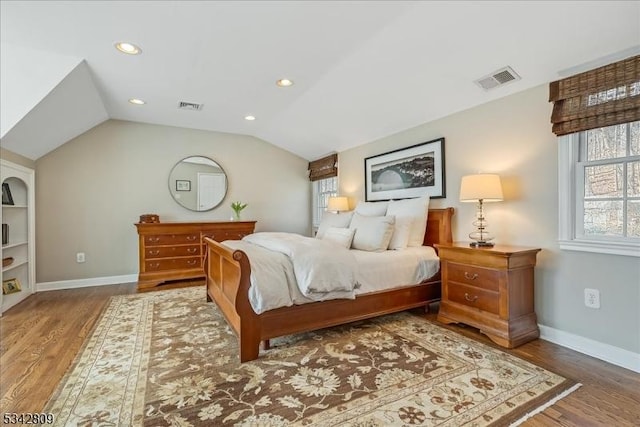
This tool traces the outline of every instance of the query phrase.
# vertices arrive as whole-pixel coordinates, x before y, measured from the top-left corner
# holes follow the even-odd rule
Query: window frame
[[[327,205],[322,206],[323,204],[321,199],[321,195],[328,194],[326,199],[328,204],[328,197],[337,196],[338,194],[338,176],[331,177],[312,181],[312,226],[314,231],[318,228],[322,219],[322,213],[327,210]],[[321,183],[332,179],[334,189],[330,191],[320,192]]]
[[[628,256],[640,257],[640,238],[631,237],[599,236],[584,236],[584,214],[582,204],[584,200],[584,166],[600,164],[628,162],[635,161],[637,156],[630,156],[629,147],[626,156],[615,159],[589,162],[581,161],[580,150],[585,148],[581,141],[586,132],[579,132],[558,137],[558,165],[559,225],[559,249]],[[626,228],[626,211],[623,212]],[[625,167],[625,185],[627,179]],[[629,199],[623,195],[622,199]]]

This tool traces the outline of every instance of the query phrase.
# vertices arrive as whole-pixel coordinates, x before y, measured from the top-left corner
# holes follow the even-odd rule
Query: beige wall
[[[551,132],[550,117],[551,109],[545,85],[425,124],[356,148],[339,153],[339,179],[341,195],[350,196],[351,205],[364,198],[363,164],[366,157],[445,136],[446,178],[446,199],[432,199],[433,207],[455,206],[454,236],[456,240],[468,240],[467,234],[473,230],[474,205],[458,202],[460,180],[463,175],[480,172],[499,173],[502,178],[506,201],[485,205],[489,228],[496,236],[496,243],[541,247],[536,272],[535,304],[540,324],[625,349],[640,354],[640,264],[637,258],[566,251],[558,249],[557,139]],[[601,291],[601,309],[596,310],[584,307],[583,288],[595,288]]]
[[[0,147],[0,158],[4,159],[11,162],[33,169],[35,169],[36,163],[32,160],[6,149]]]
[[[36,161],[37,193],[37,283],[56,281],[133,274],[138,272],[138,249],[136,229],[133,224],[145,213],[159,214],[162,221],[199,220],[228,220],[232,215],[231,202],[238,200],[249,204],[242,214],[244,219],[257,219],[257,231],[273,230],[308,233],[310,228],[310,194],[306,160],[253,137],[113,120],[108,120]],[[169,173],[176,162],[191,155],[202,155],[217,161],[228,175],[228,194],[220,206],[208,212],[192,212],[178,205],[171,197],[168,186]],[[75,261],[77,252],[86,252],[86,262],[80,265]]]

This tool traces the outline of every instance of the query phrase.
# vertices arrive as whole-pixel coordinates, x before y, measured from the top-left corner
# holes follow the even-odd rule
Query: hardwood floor
[[[112,295],[136,293],[136,284],[127,284],[38,293],[6,312],[0,320],[0,412],[40,412],[60,380],[73,361],[109,299]],[[582,383],[582,387],[543,412],[525,422],[525,426],[640,426],[640,374],[610,364],[542,340],[535,340],[509,352],[540,366]],[[498,347],[473,328],[455,325],[445,326],[492,346]],[[434,322],[436,315],[433,311],[426,316]]]

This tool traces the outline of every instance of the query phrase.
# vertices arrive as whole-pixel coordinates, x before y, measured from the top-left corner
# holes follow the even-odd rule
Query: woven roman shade
[[[326,157],[310,162],[308,168],[309,172],[309,177],[311,181],[315,181],[328,178],[335,177],[338,175],[338,170],[337,166],[338,156],[337,154],[333,154]]]
[[[553,125],[552,130],[557,136],[613,125],[640,120],[640,54],[621,61],[550,83],[549,92],[549,101],[554,103],[551,121]]]

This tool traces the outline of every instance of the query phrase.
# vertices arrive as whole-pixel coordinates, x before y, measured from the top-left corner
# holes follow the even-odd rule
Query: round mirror
[[[223,200],[227,191],[227,178],[223,169],[214,161],[209,158],[202,156],[192,156],[184,159],[177,163],[173,168],[169,176],[169,189],[172,196],[177,203],[188,209],[195,211],[207,211],[212,209],[219,205]]]

